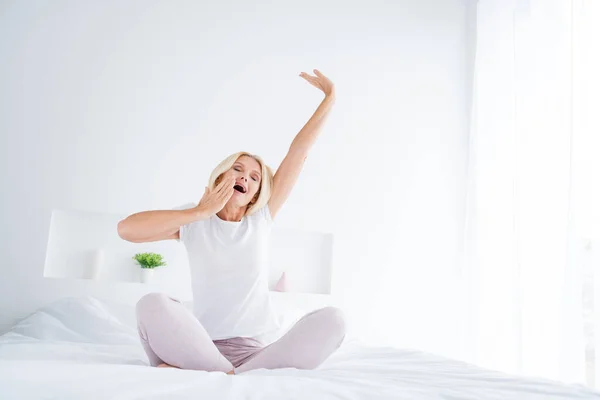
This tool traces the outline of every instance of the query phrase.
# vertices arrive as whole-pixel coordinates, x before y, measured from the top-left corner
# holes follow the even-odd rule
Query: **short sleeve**
[[[192,224],[187,224],[182,226],[181,226],[179,230],[179,239],[175,239],[179,242],[181,242],[185,243],[188,235],[190,226]],[[186,203],[179,206],[173,208],[173,210],[183,210],[190,209],[196,207],[196,203]]]
[[[267,224],[271,225],[273,221],[269,206],[266,203],[266,205],[257,210],[255,214],[256,215],[262,220],[266,221],[268,223]]]

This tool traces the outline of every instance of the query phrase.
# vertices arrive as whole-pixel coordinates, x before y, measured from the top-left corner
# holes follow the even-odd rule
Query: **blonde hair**
[[[271,190],[273,183],[273,173],[270,167],[263,161],[261,157],[242,151],[229,156],[220,163],[217,166],[210,175],[208,187],[212,190],[218,185],[223,174],[228,171],[241,156],[247,156],[256,160],[259,164],[261,168],[261,182],[257,194],[249,204],[245,214],[247,216],[252,214],[268,203],[271,195]]]

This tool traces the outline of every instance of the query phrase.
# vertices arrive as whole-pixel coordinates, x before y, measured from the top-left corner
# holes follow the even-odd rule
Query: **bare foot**
[[[232,371],[227,372],[227,374],[234,375],[234,373],[235,375],[234,370],[230,370]]]
[[[157,365],[158,368],[177,368],[179,367],[172,366],[168,364],[164,363]]]

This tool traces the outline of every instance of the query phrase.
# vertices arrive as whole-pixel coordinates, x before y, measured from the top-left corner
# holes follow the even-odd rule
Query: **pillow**
[[[97,298],[90,296],[83,296],[79,297],[64,297],[38,309],[12,327],[8,332],[41,340],[117,345],[132,344],[138,344],[137,326],[134,307],[120,302]]]
[[[62,298],[40,308],[30,315],[16,324],[8,333],[40,340],[51,341],[61,341],[113,345],[121,345],[114,347],[116,351],[124,345],[138,349],[139,343],[135,313],[135,307],[118,301],[97,298],[92,296]],[[314,310],[328,306],[337,306],[334,297],[330,295],[307,293],[269,292],[270,300],[279,323],[280,328],[259,338],[265,344],[271,343],[283,335],[303,316]],[[184,305],[191,311],[193,307],[191,301],[184,301]]]

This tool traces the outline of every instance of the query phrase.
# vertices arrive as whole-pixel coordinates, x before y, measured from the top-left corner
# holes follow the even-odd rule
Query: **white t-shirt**
[[[270,250],[269,244],[272,221],[268,204],[249,216],[244,216],[240,222],[224,221],[215,214],[209,218],[180,227],[180,240],[186,247],[190,266],[193,300],[193,312],[213,340],[237,337],[249,337],[258,338],[280,328],[270,301],[268,285],[268,270]],[[186,209],[194,207],[192,202],[176,209]]]

